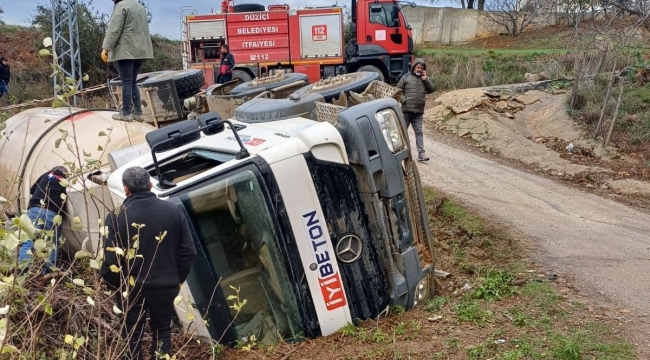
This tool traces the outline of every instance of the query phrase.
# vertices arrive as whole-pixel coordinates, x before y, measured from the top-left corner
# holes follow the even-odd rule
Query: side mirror
[[[192,120],[186,120],[150,132],[145,134],[145,138],[152,151],[158,152],[162,152],[183,146],[199,139],[200,137],[196,123]]]
[[[198,117],[197,120],[202,131],[206,135],[214,135],[223,132],[225,129],[225,124],[221,117],[218,113],[214,112],[209,112]]]
[[[414,2],[411,2],[409,5],[410,7],[414,8],[418,5]]]

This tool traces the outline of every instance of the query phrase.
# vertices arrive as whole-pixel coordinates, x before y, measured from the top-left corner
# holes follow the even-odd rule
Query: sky
[[[152,14],[152,21],[150,27],[151,34],[159,34],[174,39],[180,39],[180,6],[186,5],[195,7],[199,14],[210,13],[213,8],[215,12],[219,11],[220,1],[216,0],[145,0]],[[36,6],[40,4],[51,4],[46,0],[29,1],[0,0],[0,5],[4,10],[4,14],[0,15],[5,23],[17,25],[29,25]],[[296,0],[242,0],[234,3],[259,3],[264,5],[285,3],[292,7],[302,7],[306,5],[304,1]],[[113,4],[112,0],[92,0],[92,6],[98,11],[108,14],[112,12]],[[450,6],[459,7],[460,0],[435,0],[435,6]],[[337,0],[313,0],[308,6],[330,6],[336,4]],[[421,5],[431,6],[431,0],[409,0]],[[339,5],[349,4],[349,0],[339,0]],[[88,4],[90,0],[78,0]]]

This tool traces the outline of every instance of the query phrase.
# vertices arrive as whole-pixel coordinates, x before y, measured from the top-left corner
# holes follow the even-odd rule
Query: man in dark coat
[[[142,359],[141,342],[147,312],[150,319],[150,327],[152,334],[151,359],[157,358],[154,354],[169,354],[171,345],[171,324],[174,311],[174,300],[179,293],[180,287],[187,277],[195,259],[196,251],[187,219],[173,203],[158,199],[151,190],[152,186],[148,172],[140,167],[132,167],[125,170],[122,178],[126,199],[120,207],[109,213],[105,220],[104,259],[100,272],[105,281],[114,289],[118,289],[115,295],[118,308],[125,314],[125,324],[122,330],[122,337],[129,341],[129,354],[125,354],[128,359]]]
[[[48,263],[44,272],[50,272],[50,267],[55,267],[56,263],[60,234],[60,222],[55,223],[55,216],[63,214],[64,200],[63,196],[66,192],[65,183],[62,181],[66,179],[66,168],[62,166],[56,166],[49,171],[41,175],[31,187],[30,192],[31,196],[29,202],[27,213],[28,217],[34,225],[36,229],[48,231],[53,231],[53,235],[45,239],[53,242],[54,247],[50,255]],[[34,250],[33,238],[24,242],[19,249],[19,262],[29,261]]]
[[[427,76],[425,62],[418,57],[414,62],[410,73],[404,75],[398,82],[397,87],[403,90],[402,99],[402,111],[408,128],[412,123],[415,134],[419,161],[428,161],[429,157],[426,156],[423,143],[423,116],[426,100],[426,95],[434,92],[435,88]]]
[[[225,43],[221,48],[221,61],[219,71],[219,77],[218,82],[221,84],[231,81],[232,79],[235,62],[234,56],[229,52],[229,46]]]
[[[0,60],[0,98],[9,92],[8,85],[10,81],[10,67],[8,61],[5,57],[1,57]]]

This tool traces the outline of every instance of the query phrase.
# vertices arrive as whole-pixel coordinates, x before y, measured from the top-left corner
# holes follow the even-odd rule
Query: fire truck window
[[[369,5],[370,23],[380,24],[389,27],[393,27],[397,26],[398,22],[399,18],[399,12],[394,11],[393,5],[389,4],[384,5],[376,4]]]
[[[292,284],[286,272],[271,215],[268,209],[264,191],[253,171],[245,170],[229,177],[200,187],[181,197],[196,230],[215,275],[220,279],[219,286],[226,301],[230,312],[230,319],[225,321],[234,321],[232,325],[239,339],[253,335],[263,344],[271,344],[283,339],[292,339],[300,333],[300,319]],[[246,302],[239,312],[230,306],[237,302]]]

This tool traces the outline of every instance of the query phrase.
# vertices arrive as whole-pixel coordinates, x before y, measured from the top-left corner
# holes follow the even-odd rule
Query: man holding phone
[[[423,59],[417,58],[414,62],[410,73],[404,75],[398,82],[397,87],[403,90],[402,99],[401,97],[402,109],[407,127],[408,128],[412,123],[416,138],[416,144],[418,152],[418,161],[428,161],[429,157],[426,156],[423,144],[423,116],[426,100],[426,95],[434,92],[435,88],[427,76],[426,69],[426,65]]]

